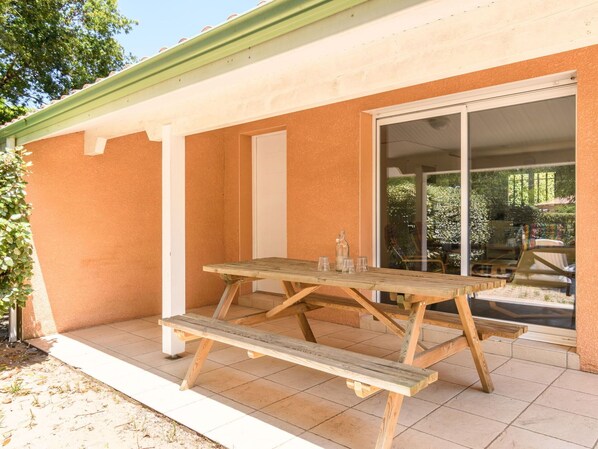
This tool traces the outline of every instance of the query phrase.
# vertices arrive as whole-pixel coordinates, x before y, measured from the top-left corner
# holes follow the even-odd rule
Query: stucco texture
[[[310,259],[333,254],[335,234],[344,227],[354,254],[372,256],[372,118],[364,111],[572,70],[578,73],[577,196],[577,310],[578,348],[583,370],[598,371],[598,287],[592,278],[598,270],[598,211],[596,207],[598,154],[598,45],[578,50],[491,69],[187,137],[187,306],[217,301],[223,285],[201,273],[201,264],[223,260],[230,261],[251,258],[251,136],[283,129],[287,130],[288,198],[288,257]],[[158,312],[160,307],[160,144],[149,143],[143,134],[110,140],[105,155],[94,158],[83,157],[82,137],[77,135],[30,144],[35,165],[29,195],[34,205],[33,228],[54,314],[61,330]],[[358,325],[355,313],[321,312],[328,319]]]

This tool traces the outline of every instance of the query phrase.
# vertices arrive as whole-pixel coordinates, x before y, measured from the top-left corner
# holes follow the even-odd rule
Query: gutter
[[[0,128],[0,141],[15,136],[19,145],[36,140],[60,129],[60,123],[78,116],[83,116],[93,110],[182,74],[235,54],[246,49],[276,38],[368,1],[369,0],[273,0],[217,27],[151,57],[70,95],[33,113]]]

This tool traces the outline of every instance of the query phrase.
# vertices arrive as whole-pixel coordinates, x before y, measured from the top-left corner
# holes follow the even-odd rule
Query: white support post
[[[169,317],[185,313],[185,181],[185,137],[173,135],[171,125],[167,125],[162,128],[162,317]],[[163,327],[162,336],[162,351],[170,356],[174,356],[185,351],[185,343],[177,338],[171,328]]]
[[[16,342],[18,338],[17,331],[17,309],[12,307],[9,311],[9,342]],[[12,149],[16,147],[16,137],[10,137],[6,139],[6,149]]]

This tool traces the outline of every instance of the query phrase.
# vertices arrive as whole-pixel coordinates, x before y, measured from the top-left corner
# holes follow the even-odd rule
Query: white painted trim
[[[108,138],[98,136],[88,131],[84,131],[84,155],[89,156],[103,155],[104,153]]]
[[[173,134],[171,125],[165,125],[162,129],[162,317],[169,317],[185,313],[186,292],[185,287],[186,274],[185,255],[185,137]],[[185,343],[176,337],[172,329],[167,327],[162,327],[162,351],[171,356],[185,352]]]
[[[461,258],[460,275],[464,276],[469,276],[470,252],[470,241],[469,237],[470,233],[470,156],[469,127],[469,118],[467,108],[464,104],[461,109],[460,116],[461,124],[460,129],[461,135],[460,137],[461,143],[460,173],[461,181],[461,222],[460,254]]]
[[[577,95],[576,71],[571,71],[502,85],[413,102],[407,104],[367,111],[373,115],[376,129],[374,175],[374,202],[376,209],[374,214],[375,220],[374,231],[375,251],[379,250],[381,237],[379,230],[380,216],[379,181],[380,159],[380,128],[385,125],[423,119],[439,115],[447,115],[453,113],[461,113],[461,203],[468,206],[461,209],[461,275],[467,275],[469,270],[470,244],[463,229],[469,230],[469,177],[470,171],[469,126],[469,113],[484,110],[568,96]],[[545,326],[529,326],[530,331],[525,338],[570,346],[576,346],[576,331]],[[380,262],[379,255],[376,260],[379,266]]]
[[[470,111],[493,108],[500,106],[500,97],[510,97],[514,99],[516,94],[523,94],[523,99],[527,95],[533,94],[542,95],[543,90],[547,96],[557,91],[555,87],[576,87],[577,79],[575,70],[536,78],[484,88],[416,101],[404,104],[364,111],[372,114],[378,119],[411,113],[419,113],[431,109],[437,109],[467,103]],[[496,103],[487,103],[493,99],[497,99]],[[483,105],[478,109],[477,101]],[[520,102],[524,103],[530,101],[526,99]],[[507,104],[517,104],[517,102],[508,103],[506,98]],[[556,98],[553,96],[549,96],[545,98]],[[555,97],[567,95],[561,94]]]

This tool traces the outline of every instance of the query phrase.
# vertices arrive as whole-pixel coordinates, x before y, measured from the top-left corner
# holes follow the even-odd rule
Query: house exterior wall
[[[341,227],[346,230],[353,254],[372,256],[372,118],[364,111],[532,78],[576,69],[578,81],[577,212],[577,337],[582,369],[598,372],[598,286],[593,281],[592,273],[598,272],[598,156],[594,149],[598,143],[598,45],[458,76],[187,137],[187,200],[188,305],[216,301],[223,286],[199,272],[202,263],[251,258],[251,136],[281,129],[287,130],[288,179],[288,257],[314,259],[323,254],[333,255],[334,239]],[[109,141],[106,154],[96,159],[84,159],[77,135],[64,137],[65,159],[72,174],[50,157],[50,146],[62,140],[43,141],[29,146],[34,153],[35,170],[31,183],[31,201],[39,204],[33,217],[33,228],[51,303],[61,304],[60,315],[72,316],[64,329],[158,312],[159,307],[159,149],[137,135]],[[148,177],[141,184],[156,191],[131,190],[128,216],[110,216],[122,189],[110,189],[110,197],[104,185],[117,177],[127,180],[147,163]],[[146,236],[138,249],[116,252],[123,224],[140,225],[135,218],[152,212],[138,232]],[[61,261],[60,254],[65,252],[55,231],[64,221],[73,233],[81,232],[78,242],[89,249],[84,255],[78,247],[75,259]],[[65,201],[61,194],[74,193],[78,200],[67,200],[81,208],[53,225],[44,219],[48,203]],[[92,270],[83,264],[93,248],[101,256],[110,247],[114,265],[95,265],[97,282],[75,282]],[[359,317],[351,313],[320,312],[330,319],[356,325]],[[78,302],[95,313],[75,314],[66,306],[69,297],[82,298]],[[144,262],[152,265],[145,271],[137,269],[133,263],[145,246]],[[133,168],[125,169],[110,157],[129,159]],[[48,185],[63,177],[71,188]],[[104,311],[102,302],[116,303],[117,310]],[[86,217],[82,223],[79,217],[100,215],[102,226]],[[143,294],[123,281],[126,279],[143,289]],[[103,192],[103,201],[94,200],[93,192]],[[91,195],[78,194],[80,182]],[[114,286],[107,292],[106,281],[112,279]],[[120,299],[132,295],[125,306]],[[58,190],[49,198],[44,192]],[[69,288],[60,285],[65,277]],[[144,209],[145,202],[156,201]]]
[[[108,141],[104,156],[93,157],[83,156],[83,134],[79,133],[40,141],[27,145],[33,165],[29,179],[28,200],[34,205],[31,222],[39,268],[34,279],[35,295],[23,312],[23,334],[24,338],[157,314],[161,312],[161,148],[160,142],[150,142],[144,132]],[[223,260],[223,181],[221,176],[224,159],[219,147],[220,136],[208,133],[186,138],[187,186],[187,307],[191,308],[214,302],[222,289],[218,280],[204,274],[201,269],[203,264]]]

